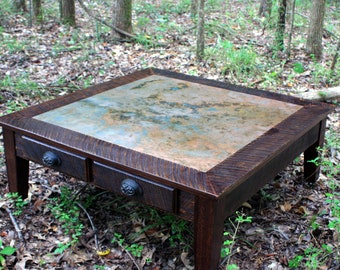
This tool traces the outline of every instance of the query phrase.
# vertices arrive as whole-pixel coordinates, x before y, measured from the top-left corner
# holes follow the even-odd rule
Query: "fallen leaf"
[[[35,211],[39,211],[37,210],[41,211],[42,210],[42,206],[46,203],[42,200],[40,199],[37,199],[34,204],[34,206],[33,206]]]
[[[295,210],[296,213],[304,215],[308,215],[309,213],[309,212],[305,206],[301,206]]]
[[[280,205],[280,209],[284,212],[288,212],[292,209],[292,205],[290,203],[286,202],[282,205]]]
[[[187,258],[188,254],[187,252],[182,252],[181,256],[181,260],[187,269],[192,270],[194,269],[194,267],[190,265],[190,260]]]
[[[244,207],[249,208],[247,209],[252,209],[252,206],[247,202],[245,202],[241,205]]]

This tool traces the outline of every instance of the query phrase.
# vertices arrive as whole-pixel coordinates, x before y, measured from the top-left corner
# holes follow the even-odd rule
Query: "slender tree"
[[[27,12],[27,9],[25,0],[14,0],[14,6],[17,11],[20,11]]]
[[[60,16],[62,24],[71,25],[69,26],[74,26],[76,25],[75,10],[75,0],[60,0]]]
[[[259,11],[258,15],[264,17],[269,17],[271,15],[272,7],[272,0],[261,0]]]
[[[199,0],[198,3],[198,12],[197,31],[197,41],[196,56],[198,61],[200,61],[203,59],[204,53],[205,42],[204,33],[204,4],[205,0]]]
[[[286,53],[288,58],[290,57],[291,48],[291,44],[293,32],[294,22],[295,14],[295,10],[296,0],[292,0],[291,7],[291,14],[290,19],[291,17],[290,26],[288,40]]]
[[[191,16],[194,17],[197,15],[198,1],[199,0],[191,0]]]
[[[329,68],[333,71],[335,70],[335,66],[337,62],[339,56],[340,46],[340,40],[339,38],[337,45],[336,51],[332,61],[331,68]]]
[[[325,6],[326,0],[313,0],[309,26],[308,31],[308,33],[306,45],[306,53],[310,55],[314,55],[314,57],[318,60],[320,60],[322,56],[322,52],[323,48],[322,45],[322,37],[324,20],[325,10]]]
[[[278,49],[282,51],[284,48],[284,42],[285,28],[286,12],[287,4],[287,0],[279,0],[278,17],[277,27],[275,35],[275,44]]]
[[[41,5],[41,0],[32,0],[32,5],[31,9],[32,7],[33,20],[38,23],[42,23],[43,19],[43,17]]]
[[[112,31],[112,36],[115,38],[125,38],[128,36],[120,32],[115,30],[115,29],[119,29],[131,34],[132,32],[132,0],[114,0],[113,3],[112,10],[113,8],[112,17],[113,27],[114,27]]]

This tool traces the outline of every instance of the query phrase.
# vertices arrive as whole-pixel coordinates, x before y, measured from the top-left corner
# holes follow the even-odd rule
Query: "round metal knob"
[[[143,192],[141,186],[135,181],[131,179],[127,178],[128,179],[123,180],[121,184],[121,189],[122,193],[128,196],[137,196],[142,195]]]
[[[46,151],[43,155],[42,159],[42,163],[47,166],[60,166],[61,164],[61,160],[57,154],[53,152],[49,151]]]

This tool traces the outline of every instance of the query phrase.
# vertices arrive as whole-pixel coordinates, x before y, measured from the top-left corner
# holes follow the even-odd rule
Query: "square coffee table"
[[[326,104],[311,102],[287,96],[155,69],[147,69],[46,102],[0,118],[3,131],[9,190],[27,196],[28,190],[29,160],[49,167],[102,188],[169,212],[194,223],[195,270],[218,269],[224,226],[224,219],[287,166],[296,157],[304,151],[304,175],[306,180],[313,182],[318,178],[319,168],[307,161],[316,158],[318,154],[316,148],[323,144],[326,116],[334,108]]]

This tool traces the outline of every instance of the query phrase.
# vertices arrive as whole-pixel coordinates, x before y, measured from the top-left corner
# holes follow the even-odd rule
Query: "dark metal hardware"
[[[137,196],[142,195],[143,192],[141,186],[135,181],[131,179],[127,178],[128,179],[123,180],[121,184],[121,189],[122,193],[128,196]]]
[[[46,151],[43,155],[42,159],[42,163],[47,166],[60,166],[61,164],[61,160],[59,156],[55,153],[50,151]]]

